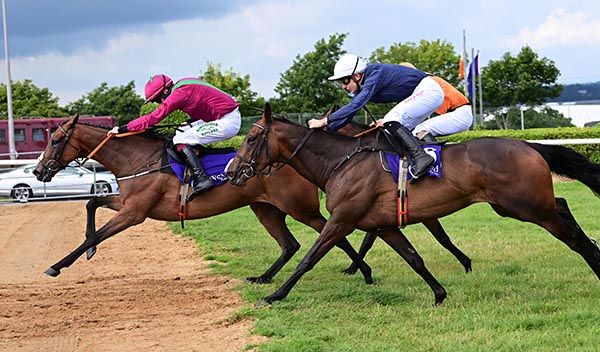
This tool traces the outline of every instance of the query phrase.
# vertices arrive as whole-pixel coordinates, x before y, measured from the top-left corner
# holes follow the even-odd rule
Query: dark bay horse
[[[49,268],[45,273],[51,276],[58,276],[61,269],[69,266],[87,250],[89,259],[93,255],[96,245],[116,234],[149,218],[171,221],[179,221],[179,181],[175,175],[156,172],[159,168],[164,144],[162,140],[135,135],[124,138],[113,138],[93,157],[119,178],[151,171],[150,174],[119,181],[120,196],[100,197],[91,199],[87,205],[86,239],[78,248]],[[280,245],[282,252],[277,261],[260,276],[247,278],[252,282],[263,283],[271,281],[273,277],[291,258],[300,246],[286,225],[284,218],[288,215],[320,232],[326,221],[319,211],[320,204],[316,187],[298,174],[291,167],[283,167],[270,177],[252,182],[244,189],[225,184],[214,188],[194,198],[188,205],[188,219],[199,219],[219,214],[248,205],[269,233]],[[107,128],[76,123],[79,117],[74,116],[54,132],[44,153],[34,172],[38,180],[48,182],[60,170],[73,160],[85,157],[106,138]],[[371,270],[357,255],[350,243],[345,240],[338,244],[360,267],[367,283],[372,283]],[[96,231],[95,224],[95,212],[98,207],[106,207],[117,211],[116,215]]]
[[[409,187],[410,201],[410,223],[417,223],[445,216],[477,202],[487,202],[499,215],[537,224],[545,229],[584,259],[596,275],[600,279],[600,250],[585,234],[572,216],[564,199],[554,198],[551,172],[583,182],[596,193],[600,193],[600,165],[592,163],[582,155],[566,147],[544,145],[515,140],[492,138],[480,138],[468,142],[444,146],[442,153],[444,166],[441,179],[426,178]],[[284,299],[303,274],[308,271],[341,239],[356,229],[369,230],[396,226],[395,182],[381,168],[378,153],[360,152],[355,139],[307,128],[285,120],[272,118],[268,104],[262,117],[249,131],[232,165],[231,183],[243,187],[247,180],[264,172],[272,163],[286,163],[327,193],[326,205],[331,215],[313,246],[287,281],[276,291],[264,299],[268,302]],[[435,294],[435,303],[439,304],[446,296],[439,283],[427,281]],[[368,136],[361,142],[363,146],[374,143],[374,138]]]

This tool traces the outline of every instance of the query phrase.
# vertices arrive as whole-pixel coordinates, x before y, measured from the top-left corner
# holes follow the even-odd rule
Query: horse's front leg
[[[412,245],[400,230],[396,229],[391,229],[378,232],[378,236],[381,238],[401,256],[411,267],[418,274],[422,277],[434,292],[435,301],[434,305],[436,306],[442,303],[446,297],[446,292],[443,287],[428,270],[425,266],[423,260]]]
[[[117,211],[122,208],[121,198],[117,195],[112,196],[104,197],[94,197],[90,199],[86,205],[87,214],[86,233],[86,239],[94,235],[96,231],[95,221],[96,211],[99,207],[103,207],[111,209]],[[86,259],[89,260],[95,255],[96,251],[96,246],[93,246],[86,251]]]
[[[123,208],[112,218],[96,232],[91,236],[87,237],[81,245],[72,252],[45,271],[46,274],[55,277],[60,274],[61,269],[68,267],[72,264],[89,249],[97,245],[106,239],[130,227],[138,224],[144,221],[146,217],[146,212],[142,212],[132,209],[133,207]]]
[[[328,220],[315,243],[304,257],[290,277],[277,291],[263,299],[264,302],[271,303],[275,301],[284,299],[289,293],[293,287],[305,273],[312,269],[321,258],[334,246],[343,238],[349,234],[354,230],[354,226],[348,223],[339,222],[339,219],[345,217],[333,214],[329,221]]]
[[[358,254],[361,259],[364,259],[367,253],[372,247],[377,237],[377,232],[371,231],[366,233],[365,232],[365,236],[361,244]],[[349,275],[353,275],[357,272],[358,268],[356,261],[353,261],[350,266],[341,272]]]

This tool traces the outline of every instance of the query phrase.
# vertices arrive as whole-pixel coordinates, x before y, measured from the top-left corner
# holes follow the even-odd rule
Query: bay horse
[[[188,219],[197,219],[209,217],[248,205],[280,247],[281,253],[274,263],[260,276],[246,278],[249,282],[268,283],[299,249],[300,245],[286,225],[284,218],[288,215],[320,232],[326,221],[319,209],[320,205],[317,188],[298,174],[291,167],[286,166],[268,178],[251,182],[247,188],[241,189],[227,183],[203,193],[191,201],[188,206]],[[146,175],[119,181],[120,195],[91,198],[87,204],[86,239],[78,248],[45,271],[47,275],[58,276],[61,270],[71,265],[86,251],[88,260],[94,255],[96,245],[116,234],[149,218],[171,221],[179,221],[179,180],[172,174],[154,172]],[[43,156],[34,172],[39,180],[47,182],[61,169],[73,160],[85,157],[105,139],[107,128],[78,123],[78,116],[74,116],[53,133]],[[93,157],[119,178],[158,170],[164,146],[164,140],[137,135],[124,138],[112,139]],[[463,265],[466,271],[470,271],[470,259],[454,246],[436,219],[425,224],[444,247],[449,249]],[[355,266],[360,266],[367,283],[372,283],[371,269],[360,259],[345,238],[339,245],[351,258]],[[116,215],[96,231],[95,214],[99,206],[117,211]],[[420,261],[419,256],[407,252],[407,260]]]
[[[498,215],[539,225],[580,255],[600,280],[600,250],[577,224],[564,199],[554,197],[551,172],[582,182],[598,195],[600,191],[600,164],[593,164],[584,156],[566,147],[532,143],[516,140],[493,138],[480,138],[466,142],[444,146],[442,150],[443,169],[441,178],[426,178],[407,186],[410,196],[409,223],[416,223],[443,217],[478,202],[487,202]],[[307,272],[341,239],[356,229],[371,230],[396,226],[396,185],[390,176],[383,171],[377,153],[360,152],[362,147],[376,142],[374,137],[367,136],[357,143],[355,139],[305,127],[286,120],[272,117],[268,103],[261,118],[253,124],[229,169],[231,184],[244,187],[248,180],[263,173],[274,163],[289,164],[304,177],[327,193],[326,206],[330,213],[330,217],[316,241],[293,273],[281,287],[263,300],[268,303],[285,298],[303,275]],[[437,281],[428,282],[434,293],[435,305],[440,304],[445,297],[445,291]]]
[[[94,254],[96,245],[116,234],[149,218],[158,220],[179,221],[179,180],[175,175],[159,172],[164,146],[163,140],[135,134],[126,138],[113,138],[100,149],[94,157],[118,178],[140,175],[144,176],[118,180],[120,196],[94,197],[86,204],[87,212],[86,239],[79,247],[44,272],[51,276],[58,276],[61,270],[71,265],[86,251],[89,260]],[[326,222],[319,209],[320,205],[317,188],[299,175],[290,166],[279,169],[272,177],[251,182],[244,190],[227,183],[204,192],[188,203],[187,219],[206,218],[248,205],[268,232],[278,243],[282,252],[276,261],[260,276],[247,278],[249,282],[268,283],[299,249],[300,245],[289,230],[285,222],[287,214],[319,232]],[[75,159],[84,158],[106,138],[107,128],[79,123],[77,114],[61,125],[53,134],[34,172],[38,180],[48,183],[56,173]],[[368,284],[373,282],[370,268],[359,256],[345,239],[338,244],[359,267]],[[95,213],[98,207],[105,207],[117,211],[116,215],[96,231],[95,225]]]

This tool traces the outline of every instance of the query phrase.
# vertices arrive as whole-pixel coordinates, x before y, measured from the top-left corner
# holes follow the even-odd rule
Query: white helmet
[[[339,58],[334,67],[334,74],[327,79],[332,81],[340,79],[346,77],[353,75],[352,74],[364,72],[367,66],[367,64],[365,60],[353,54],[344,54]]]

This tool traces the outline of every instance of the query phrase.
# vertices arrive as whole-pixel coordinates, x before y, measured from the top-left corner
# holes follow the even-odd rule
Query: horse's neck
[[[340,137],[318,130],[306,141],[306,142],[300,150],[289,162],[303,177],[322,188],[324,187],[329,177],[340,162],[357,148],[357,143],[354,139]],[[289,139],[288,153],[286,153],[285,158],[289,158],[302,139],[304,134],[309,133],[304,129],[302,127],[303,133],[297,132],[295,137]]]
[[[158,140],[151,140],[136,136],[119,138],[113,138],[101,148],[97,152],[92,158],[99,162],[106,168],[118,177],[126,176],[133,173],[138,172],[143,168],[154,162],[159,161],[162,153],[162,142]],[[106,136],[105,131],[93,132],[84,136],[83,141],[88,153],[100,145]]]

